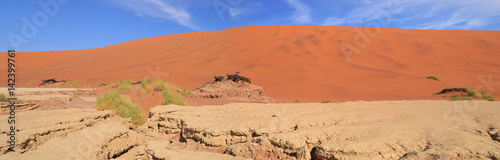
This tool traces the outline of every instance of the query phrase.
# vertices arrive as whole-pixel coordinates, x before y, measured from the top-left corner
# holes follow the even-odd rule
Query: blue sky
[[[0,50],[15,49],[22,52],[33,51],[70,50],[96,48],[144,38],[173,34],[191,32],[222,30],[233,27],[261,25],[328,25],[351,26],[364,26],[415,29],[430,29],[489,30],[500,30],[500,1],[496,0],[351,0],[30,0],[5,0],[0,3],[2,7],[0,11]]]

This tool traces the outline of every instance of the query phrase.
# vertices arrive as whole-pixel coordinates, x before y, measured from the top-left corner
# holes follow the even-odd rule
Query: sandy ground
[[[18,53],[16,63],[18,77],[17,86],[27,86],[30,81],[37,81],[32,86],[36,85],[40,79],[55,78],[73,80],[85,80],[95,85],[114,82],[124,79],[142,80],[145,76],[170,81],[182,87],[193,89],[213,79],[214,75],[232,74],[238,71],[243,75],[251,78],[253,83],[264,88],[267,95],[284,102],[293,102],[297,97],[304,102],[320,102],[326,98],[336,102],[359,100],[393,100],[442,99],[432,94],[446,87],[472,87],[489,92],[500,98],[500,53],[500,31],[422,30],[352,27],[320,26],[255,26],[234,28],[221,31],[188,33],[148,38],[96,49],[69,51]],[[426,76],[436,76],[443,81],[428,80]],[[0,54],[0,59],[7,59],[6,54]],[[0,61],[0,66],[6,66],[7,61]],[[7,79],[3,79],[0,85],[5,86]],[[6,70],[1,70],[0,74],[7,75]],[[369,34],[377,30],[379,34]]]
[[[16,88],[16,94],[17,102],[16,112],[31,110],[52,110],[56,109],[77,108],[96,108],[96,102],[97,98],[96,89],[92,88]],[[10,110],[8,106],[9,102],[0,102],[0,114],[9,114]],[[0,93],[8,97],[9,93],[8,89],[0,86]]]
[[[43,111],[29,111],[17,113],[17,153],[6,152],[7,144],[3,143],[0,147],[1,154],[0,159],[62,159],[66,158],[105,159],[113,158],[124,159],[240,159],[248,158],[253,159],[451,159],[500,159],[500,103],[484,101],[426,101],[404,101],[350,102],[331,104],[254,104],[246,103],[197,107],[175,106],[159,106],[152,109],[150,118],[145,124],[135,129],[129,120],[119,117],[112,111],[98,111],[91,109],[70,109]],[[1,133],[8,133],[7,123],[0,123]],[[7,141],[7,134],[0,134],[1,141]],[[6,119],[8,115],[1,115],[0,119]]]

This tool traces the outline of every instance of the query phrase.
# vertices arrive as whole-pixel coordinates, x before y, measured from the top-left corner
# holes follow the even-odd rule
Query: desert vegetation
[[[132,118],[132,123],[135,124],[141,124],[145,122],[145,119],[143,115],[142,117],[141,110],[139,104],[135,103],[133,103],[118,93],[118,91],[116,91],[109,93],[105,94],[97,99],[97,110],[115,110],[120,117],[128,118]]]
[[[432,79],[438,81],[442,81],[440,79],[435,76],[428,76],[427,79]]]
[[[166,105],[171,104],[186,106],[188,105],[182,98],[179,94],[173,92],[170,90],[174,90],[186,97],[190,97],[193,95],[190,90],[185,89],[181,89],[176,85],[172,83],[159,80],[153,80],[150,78],[146,78],[141,82],[141,86],[147,94],[156,91],[162,91],[163,100],[162,103]]]
[[[141,108],[140,104],[132,102],[123,95],[127,94],[130,91],[134,89],[138,89],[148,94],[150,94],[157,91],[162,93],[163,98],[162,103],[166,105],[171,104],[186,106],[188,105],[182,98],[179,94],[171,91],[172,90],[176,90],[185,95],[189,95],[190,90],[185,89],[181,89],[177,86],[171,83],[158,80],[152,80],[151,78],[147,78],[139,82],[135,82],[132,80],[121,80],[117,82],[108,85],[115,89],[113,92],[105,94],[97,99],[97,110],[115,110],[120,117],[128,118],[132,118],[132,122],[135,124],[141,124],[145,122],[145,117],[141,113]],[[140,86],[133,86],[133,84],[140,84]]]
[[[331,103],[331,100],[329,99],[325,99],[321,102],[324,103]]]
[[[463,93],[456,94],[451,97],[451,100],[455,101],[458,100],[477,100],[475,99],[481,100],[496,101],[497,99],[496,97],[484,91],[480,91],[473,88],[446,88],[441,91],[434,94],[442,94],[452,92],[461,92]]]
[[[0,94],[0,102],[10,102],[4,94]],[[15,103],[18,104],[22,104],[25,102],[21,100],[16,100]]]
[[[183,106],[187,106],[188,105],[181,97],[181,96],[168,90],[163,90],[162,93],[163,99],[162,103],[165,105],[174,104]]]
[[[296,103],[300,103],[301,101],[301,99],[297,98],[293,101]]]

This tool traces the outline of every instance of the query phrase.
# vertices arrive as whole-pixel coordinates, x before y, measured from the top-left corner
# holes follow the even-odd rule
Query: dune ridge
[[[198,32],[170,35],[148,38],[95,49],[67,51],[35,52],[18,52],[17,58],[18,76],[18,85],[25,86],[31,81],[49,78],[72,79],[70,80],[84,79],[93,84],[110,83],[125,79],[141,80],[145,77],[161,78],[192,90],[213,79],[214,75],[232,74],[238,71],[243,75],[252,79],[252,83],[263,87],[266,94],[280,101],[291,102],[298,97],[304,102],[319,102],[325,99],[330,99],[334,101],[373,100],[398,100],[443,99],[432,94],[446,87],[472,87],[489,92],[500,98],[500,35],[500,31],[429,30],[420,30],[330,26],[252,26],[226,29],[222,31]],[[426,76],[436,76],[443,81],[428,80]],[[1,61],[2,65],[6,65],[6,61]],[[6,75],[6,70],[2,70],[2,74]],[[32,71],[41,71],[35,75]],[[375,30],[380,34],[372,34]],[[0,86],[7,86],[3,82]],[[7,58],[5,53],[2,58]]]

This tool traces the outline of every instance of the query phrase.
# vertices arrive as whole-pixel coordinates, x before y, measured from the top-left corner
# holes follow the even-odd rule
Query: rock
[[[241,102],[264,103],[276,103],[277,101],[268,96],[264,94],[262,87],[250,84],[237,83],[229,80],[223,80],[225,81],[210,82],[203,85],[199,88],[193,90],[192,92],[195,98],[206,99],[225,99],[236,102]]]
[[[94,109],[63,109],[65,110],[41,111],[34,111],[18,112],[16,115],[16,128],[18,131],[16,137],[16,144],[17,152],[23,153],[35,149],[47,141],[55,137],[64,136],[70,133],[78,131],[88,127],[91,127],[106,120],[120,122],[120,124],[126,124],[128,123],[126,119],[119,118],[114,111],[97,111]],[[0,131],[3,133],[8,133],[10,125],[7,123],[0,123]],[[7,142],[0,144],[0,152],[6,154],[8,147]],[[7,119],[8,115],[1,115],[0,118]],[[8,138],[6,134],[0,135],[4,139]]]
[[[498,110],[498,102],[479,101],[471,102],[428,101],[410,101],[390,102],[383,101],[379,102],[350,102],[334,104],[231,104],[220,106],[186,107],[173,105],[156,107],[151,110],[151,118],[147,123],[148,127],[144,132],[157,132],[157,136],[164,135],[180,134],[183,139],[192,140],[207,146],[218,147],[227,147],[226,153],[236,156],[258,159],[312,159],[395,159],[416,157],[472,158],[488,158],[500,156],[500,143],[495,141],[500,119],[500,110]],[[474,108],[470,106],[461,112],[457,112],[454,106],[478,105],[482,107]]]
[[[11,153],[1,157],[7,159],[45,159],[49,160],[58,159],[107,159],[114,158],[137,144],[135,135],[131,134],[130,130],[116,121],[115,123],[108,123],[83,129],[77,132],[71,133],[64,137],[57,137],[47,141],[47,142],[40,146],[35,150],[27,152],[23,154],[19,154],[19,152]]]
[[[206,152],[201,152],[185,151],[183,150],[177,151],[169,149],[168,146],[169,142],[163,141],[149,141],[146,145],[146,151],[149,156],[149,159],[153,159],[176,160],[180,159],[187,160],[222,160],[220,159],[229,160],[244,160],[248,158],[237,157],[226,155],[214,153]]]

